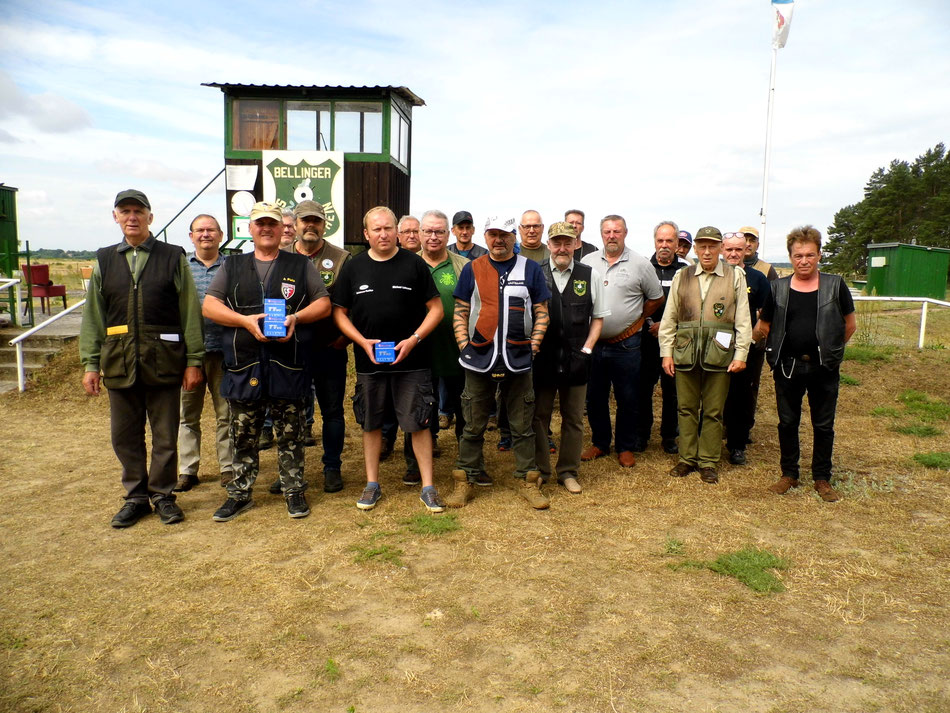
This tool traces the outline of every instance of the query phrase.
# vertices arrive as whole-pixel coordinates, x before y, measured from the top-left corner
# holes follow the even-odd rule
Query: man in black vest
[[[609,312],[604,307],[602,278],[593,267],[577,262],[573,258],[577,232],[569,222],[557,222],[549,228],[548,248],[551,256],[541,265],[545,280],[552,295],[549,305],[550,323],[533,364],[535,456],[542,479],[546,482],[551,473],[549,440],[548,436],[555,397],[559,396],[561,418],[560,448],[556,465],[557,480],[570,492],[576,494],[582,492],[577,477],[584,436],[583,419],[592,350],[600,336],[604,316]]]
[[[184,517],[172,494],[177,481],[177,439],[181,388],[192,390],[202,382],[201,367],[204,351],[201,316],[195,286],[182,248],[157,241],[148,228],[153,218],[147,197],[140,191],[129,189],[116,195],[113,216],[124,236],[122,243],[99,250],[89,285],[80,334],[80,357],[85,369],[83,385],[89,395],[98,396],[103,383],[109,390],[112,446],[122,466],[122,482],[126,489],[126,502],[111,521],[113,528],[129,527],[155,508],[164,525],[181,521]],[[152,433],[151,464],[147,464],[145,433],[146,418]]]
[[[794,229],[787,237],[787,247],[793,269],[793,275],[773,281],[754,332],[757,338],[767,337],[766,358],[773,371],[779,420],[778,430],[782,477],[768,489],[780,495],[799,485],[799,431],[803,397],[807,392],[814,437],[812,463],[812,475],[815,489],[824,501],[833,502],[841,497],[831,486],[834,425],[839,384],[839,368],[847,342],[857,329],[853,299],[840,276],[820,273],[818,267],[821,256],[821,233],[810,225]]]
[[[277,444],[278,471],[290,518],[305,518],[310,512],[305,496],[303,428],[304,400],[310,396],[311,376],[307,362],[312,332],[303,326],[328,316],[331,308],[326,287],[312,262],[304,256],[279,249],[282,231],[281,212],[276,205],[262,202],[253,205],[249,225],[255,251],[230,257],[214,276],[203,303],[204,316],[223,326],[224,372],[221,389],[231,408],[231,436],[234,448],[234,477],[227,486],[228,498],[212,517],[217,522],[230,521],[253,505],[252,488],[259,471],[258,439],[268,409],[273,420]],[[284,337],[265,337],[261,321],[265,316],[265,298],[285,308]]]

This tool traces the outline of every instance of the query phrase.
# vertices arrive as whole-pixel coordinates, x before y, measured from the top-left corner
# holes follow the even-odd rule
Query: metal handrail
[[[927,297],[901,297],[879,296],[857,296],[853,296],[853,300],[858,301],[877,301],[900,302],[921,302],[921,313],[918,344],[918,349],[923,349],[924,345],[928,307],[929,304],[946,307],[950,307],[950,302]]]
[[[26,387],[23,359],[23,349],[22,342],[26,339],[85,304],[86,300],[84,299],[79,302],[26,331],[9,341],[9,344],[16,347],[17,374],[19,392],[24,392]]]
[[[14,289],[15,302],[12,306],[11,315],[14,325],[21,326],[21,320],[19,316],[19,309],[21,301],[21,292],[20,288],[21,278],[5,278],[0,280],[0,291],[7,289]]]
[[[164,235],[164,241],[168,242],[167,230],[175,220],[177,220],[187,208],[225,172],[225,167],[224,167],[183,207],[178,212],[170,221],[155,234],[156,238],[160,236]]]

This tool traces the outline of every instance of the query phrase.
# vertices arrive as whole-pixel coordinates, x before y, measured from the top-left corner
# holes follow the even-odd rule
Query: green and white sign
[[[263,200],[276,203],[282,207],[292,209],[299,203],[306,200],[318,201],[324,206],[327,222],[326,239],[339,247],[343,247],[344,163],[344,153],[337,151],[262,151],[263,179]]]

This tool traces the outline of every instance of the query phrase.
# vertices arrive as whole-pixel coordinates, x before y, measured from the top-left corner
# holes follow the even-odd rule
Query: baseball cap
[[[297,204],[293,210],[294,218],[309,217],[317,217],[325,221],[326,217],[323,205],[317,201],[309,200],[305,200]]]
[[[282,210],[275,204],[267,202],[258,202],[254,204],[250,213],[250,220],[253,221],[263,217],[271,218],[279,223],[282,222]]]
[[[738,232],[743,233],[749,235],[753,235],[757,239],[759,239],[759,231],[755,228],[750,226],[746,226],[741,228]]]
[[[484,230],[486,231],[494,229],[514,234],[516,230],[517,222],[514,217],[506,217],[492,216],[487,219]]]
[[[688,231],[680,230],[678,236],[679,240],[683,240],[687,242],[692,246],[693,240],[692,235]]]
[[[452,228],[462,222],[473,222],[473,219],[471,213],[467,211],[457,211],[453,217],[452,222]]]
[[[131,189],[127,189],[118,193],[115,198],[114,207],[119,205],[122,202],[131,200],[139,203],[148,209],[151,210],[150,204],[145,194],[139,190]]]
[[[695,237],[697,241],[702,239],[713,240],[718,242],[722,242],[722,233],[716,228],[709,225],[698,230]]]
[[[565,236],[574,239],[576,238],[577,234],[575,227],[571,224],[567,222],[561,221],[553,224],[549,227],[548,234],[549,239],[558,236]]]

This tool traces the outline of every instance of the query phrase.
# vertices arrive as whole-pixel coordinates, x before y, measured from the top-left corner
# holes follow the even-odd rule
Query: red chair
[[[53,285],[50,280],[48,264],[20,265],[25,279],[31,286],[33,298],[39,297],[41,301],[41,313],[51,313],[51,304],[48,300],[54,297],[62,297],[64,311],[67,307],[66,290],[65,285]]]

